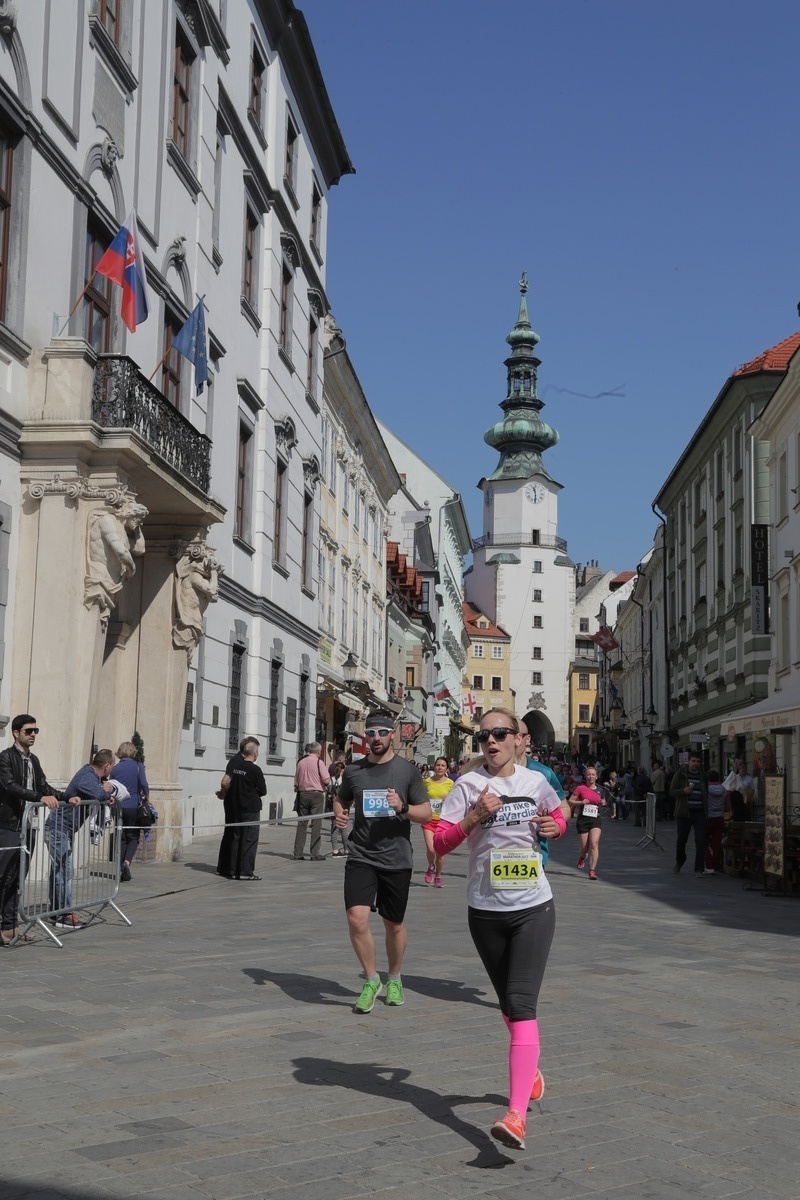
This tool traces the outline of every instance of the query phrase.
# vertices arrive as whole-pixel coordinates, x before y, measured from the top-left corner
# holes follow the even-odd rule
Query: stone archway
[[[524,716],[523,721],[530,733],[532,742],[553,745],[555,741],[554,728],[545,713],[541,710],[531,710]]]

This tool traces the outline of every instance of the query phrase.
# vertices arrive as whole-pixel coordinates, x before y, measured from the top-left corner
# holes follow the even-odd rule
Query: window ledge
[[[273,560],[272,565],[274,571],[287,579],[290,577],[290,572],[283,563],[275,560]]]
[[[279,345],[278,350],[279,357],[290,372],[294,374],[296,369],[288,353],[283,346]]]
[[[320,410],[319,406],[312,392],[306,391],[305,396],[306,401],[313,410],[315,414],[319,414]]]
[[[319,266],[322,266],[324,261],[320,250],[316,242],[313,238],[310,238],[309,243],[312,253]]]
[[[212,267],[218,275],[223,263],[223,258],[217,245],[212,247]]]
[[[250,125],[262,149],[266,150],[268,146],[267,138],[258,118],[252,108],[248,108],[247,114]]]
[[[123,92],[129,97],[136,89],[138,85],[138,80],[125,58],[106,30],[98,16],[94,14],[89,17],[90,36],[97,50],[105,65],[110,71]]]
[[[196,744],[194,750],[195,757],[203,757],[205,753],[206,747],[202,745]]]
[[[31,352],[31,346],[16,334],[4,323],[0,322],[0,348],[4,349],[10,353],[14,358],[23,363],[27,361]]]
[[[742,469],[740,468],[733,474],[732,478],[734,482],[738,481],[742,476]]]
[[[239,548],[249,555],[251,556],[255,554],[255,548],[242,537],[234,532],[233,537],[233,543]]]
[[[285,759],[283,756],[273,755],[268,754],[266,760],[269,765],[283,766]]]
[[[261,323],[257,312],[249,300],[245,296],[240,296],[240,304],[241,312],[256,332],[259,332],[261,328]]]
[[[202,189],[200,182],[196,175],[173,140],[169,137],[166,144],[167,148],[167,159],[186,188],[194,202]]]
[[[284,175],[283,180],[284,187],[295,211],[299,210],[300,205],[296,195],[293,183],[288,176]]]
[[[315,594],[311,588],[306,585],[302,585],[301,588],[302,593],[307,597],[312,600],[316,598]]]

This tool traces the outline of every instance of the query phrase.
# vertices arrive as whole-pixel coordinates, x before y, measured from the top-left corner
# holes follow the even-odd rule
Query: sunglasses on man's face
[[[481,729],[477,734],[477,739],[480,744],[486,743],[490,737],[494,738],[496,742],[502,742],[510,735],[515,735],[517,731],[515,729],[504,727],[497,727],[489,729]]]
[[[378,736],[382,738],[389,736],[393,733],[393,729],[389,728],[371,728],[366,731],[368,737]]]
[[[40,731],[38,727],[32,727],[28,728],[21,729],[21,733],[25,735],[37,735]]]

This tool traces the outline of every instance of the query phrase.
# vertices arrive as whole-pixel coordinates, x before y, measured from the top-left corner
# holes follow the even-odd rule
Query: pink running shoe
[[[424,879],[425,884],[429,885],[433,882],[434,878],[434,866],[429,866],[426,872]]]
[[[434,886],[437,888],[443,888],[443,880],[441,875],[435,875],[434,880]]]

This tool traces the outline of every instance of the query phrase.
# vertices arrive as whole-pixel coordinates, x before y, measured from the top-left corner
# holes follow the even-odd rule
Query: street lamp
[[[356,680],[358,669],[358,661],[351,650],[343,663],[342,671],[348,684],[353,684]]]

